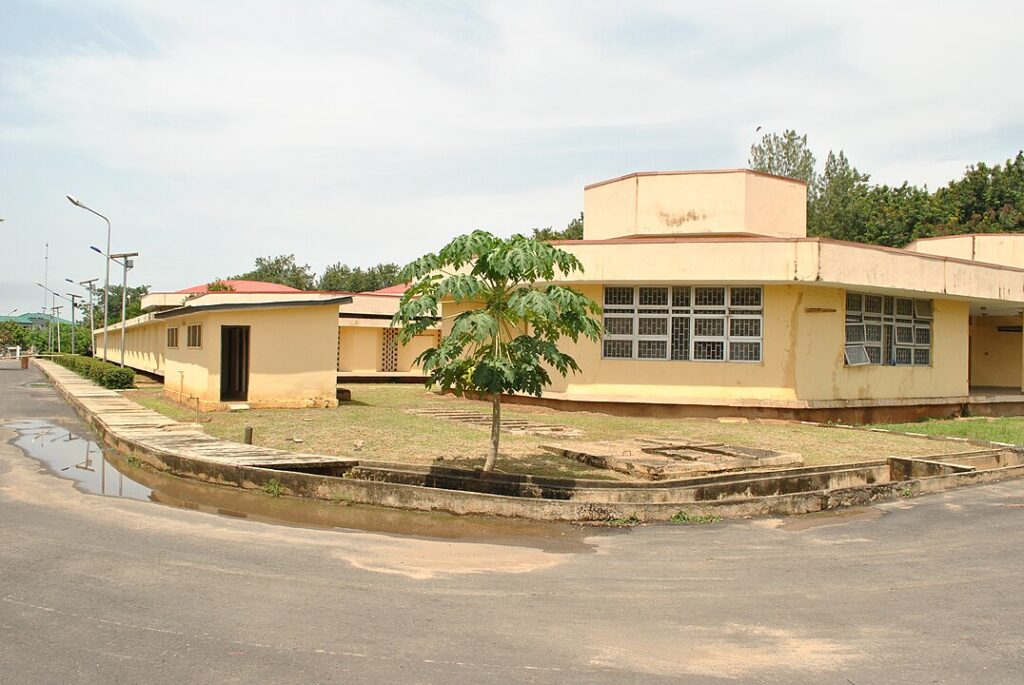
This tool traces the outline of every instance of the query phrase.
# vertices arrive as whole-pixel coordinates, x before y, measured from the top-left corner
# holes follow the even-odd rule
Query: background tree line
[[[399,276],[400,266],[394,263],[382,263],[366,268],[349,266],[340,262],[327,266],[319,278],[308,264],[298,264],[294,254],[256,258],[254,268],[230,279],[253,280],[282,284],[302,290],[312,290],[362,292],[377,290],[401,283]]]
[[[818,172],[816,158],[807,143],[807,136],[788,129],[781,134],[769,133],[751,147],[748,165],[753,169],[804,180],[808,187],[808,235],[901,247],[914,240],[932,236],[992,232],[1024,232],[1024,150],[1001,165],[990,166],[982,162],[968,167],[962,177],[933,192],[905,182],[898,186],[870,184],[870,176],[854,166],[842,151],[828,151],[822,171]]]

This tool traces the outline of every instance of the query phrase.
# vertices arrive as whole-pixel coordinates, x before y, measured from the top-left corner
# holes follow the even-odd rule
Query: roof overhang
[[[680,236],[668,239],[620,239],[565,242],[558,246],[575,255],[583,264],[584,272],[556,280],[571,283],[713,283],[806,284],[911,293],[917,296],[940,297],[1014,305],[1024,304],[1024,269],[990,264],[873,245],[816,238],[704,238]]]
[[[232,303],[222,303],[193,306],[184,306],[153,314],[153,319],[165,319],[216,311],[232,311],[262,309],[274,309],[331,306],[335,307],[352,302],[350,295],[327,299],[317,299]]]

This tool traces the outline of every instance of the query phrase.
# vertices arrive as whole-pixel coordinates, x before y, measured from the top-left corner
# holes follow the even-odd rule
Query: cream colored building
[[[410,343],[403,345],[398,342],[398,331],[390,325],[406,286],[395,286],[372,292],[352,293],[352,302],[341,305],[338,326],[338,379],[344,382],[364,380],[399,380],[424,381],[422,369],[414,362],[420,353],[438,344],[439,331],[435,328],[415,337]]]
[[[153,293],[142,298],[143,315],[125,322],[125,365],[163,379],[165,396],[188,405],[197,402],[202,410],[221,409],[240,402],[253,407],[317,407],[337,405],[338,381],[369,380],[424,380],[422,371],[414,362],[419,353],[437,342],[437,331],[429,331],[408,345],[400,345],[390,323],[405,289],[401,286],[371,293],[308,292],[270,283],[224,280],[223,284],[231,290],[210,290],[204,285],[168,293]],[[115,323],[106,333],[107,356],[112,362],[121,360],[121,326]],[[94,331],[96,356],[103,356],[104,329]]]
[[[919,241],[903,250],[806,236],[806,188],[802,182],[747,170],[635,173],[584,188],[584,239],[557,243],[580,259],[586,271],[564,280],[603,305],[605,331],[600,341],[565,345],[583,371],[564,379],[555,374],[544,401],[565,406],[670,409],[678,413],[806,415],[844,412],[858,421],[898,414],[951,413],[977,404],[992,412],[1024,410],[1021,324],[1024,305],[1024,236],[963,236]],[[446,322],[459,308],[446,302],[443,315]]]

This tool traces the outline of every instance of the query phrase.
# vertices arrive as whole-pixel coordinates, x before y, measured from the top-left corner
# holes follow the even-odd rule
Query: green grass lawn
[[[394,384],[352,384],[353,400],[333,409],[259,409],[242,412],[212,412],[199,415],[206,433],[227,440],[242,441],[244,426],[253,425],[256,444],[287,450],[416,464],[431,464],[440,460],[457,467],[481,466],[488,447],[489,429],[447,420],[409,414],[404,409],[430,407],[472,410],[489,414],[489,403],[437,395],[418,385]],[[679,437],[801,453],[807,465],[821,465],[899,456],[927,456],[963,451],[963,445],[901,436],[783,422],[726,423],[711,419],[664,419],[619,417],[587,412],[565,412],[541,407],[505,406],[503,416],[582,429],[584,441],[617,440],[641,437]],[[623,475],[594,468],[544,452],[540,445],[566,442],[564,438],[503,433],[498,469],[506,472],[571,477],[626,479]],[[157,388],[125,392],[125,396],[175,419],[193,422],[196,413],[164,398]]]
[[[878,427],[899,431],[921,433],[929,435],[938,435],[962,437],[970,439],[1018,444],[1024,444],[1024,417],[980,418],[944,420],[928,420],[912,423],[883,425]]]

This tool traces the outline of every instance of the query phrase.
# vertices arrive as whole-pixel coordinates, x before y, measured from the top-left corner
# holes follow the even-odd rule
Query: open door
[[[221,326],[221,383],[220,398],[222,402],[236,401],[247,402],[248,392],[250,326]]]

